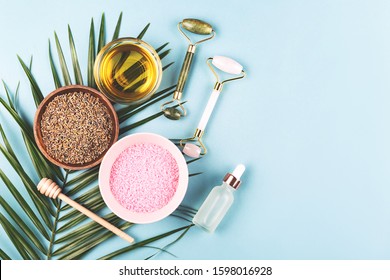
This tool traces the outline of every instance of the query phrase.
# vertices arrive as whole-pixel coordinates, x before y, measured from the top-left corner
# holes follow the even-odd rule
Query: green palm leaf
[[[170,66],[174,64],[174,62],[172,62],[162,67],[163,72],[164,71],[170,67]]]
[[[49,236],[44,226],[33,210],[26,201],[17,189],[11,182],[2,170],[0,168],[0,177],[3,181],[18,203],[21,208],[27,215],[40,233],[41,233],[43,237],[49,240]]]
[[[107,240],[110,238],[116,236],[111,232],[109,231],[104,233],[99,235],[95,235],[93,238],[89,238],[80,245],[76,247],[72,250],[68,250],[67,253],[60,257],[59,259],[66,260],[75,259],[79,258],[84,254],[98,245]],[[131,226],[127,223],[122,224],[124,225],[118,226],[119,229],[124,230]]]
[[[96,87],[93,74],[93,70],[96,56],[95,45],[95,36],[94,23],[93,19],[91,20],[90,29],[89,41],[88,54],[88,66],[87,70],[88,82],[88,86],[93,87],[94,89],[95,85]]]
[[[99,230],[103,230],[104,229],[100,224],[96,223],[93,221],[89,222],[76,228],[69,232],[65,235],[63,237],[59,238],[55,241],[55,244],[58,244],[69,241],[72,242],[81,238],[89,236],[90,232],[95,232]],[[111,223],[115,223],[115,224],[119,222],[119,219],[115,214],[111,213],[104,216],[104,217],[107,221]]]
[[[47,252],[46,251],[46,250],[39,239],[38,239],[36,235],[24,221],[0,195],[0,204],[14,221],[22,230],[25,234],[36,247],[39,250],[43,253]]]
[[[168,92],[171,92],[176,86],[174,85],[172,86],[167,88],[163,90],[156,92],[150,99],[145,101],[140,104],[136,105],[129,105],[117,110],[117,114],[119,118],[120,118],[138,108],[140,108],[140,106],[147,106],[147,104],[148,104],[157,98],[161,97],[164,94]],[[145,109],[147,107],[144,107],[144,108]]]
[[[56,69],[52,54],[51,47],[51,43],[49,39],[49,47],[48,45],[49,53],[49,58],[51,70],[52,70],[52,74],[54,82],[56,89],[62,86],[61,83],[57,69]]]
[[[3,86],[6,93],[7,99],[8,99],[8,103],[13,110],[16,111],[15,104],[14,105],[15,99],[16,98],[12,98],[11,93],[6,83],[2,80]],[[19,89],[20,82],[19,84],[18,82],[18,86],[17,89]]]
[[[74,200],[80,204],[84,204],[85,203],[90,199],[96,198],[97,196],[101,197],[100,196],[99,186],[96,186],[79,196],[75,199]],[[67,210],[67,209],[71,208],[71,206],[67,205],[66,205],[61,208],[61,211]]]
[[[99,166],[95,166],[95,167],[89,169],[85,171],[81,172],[75,177],[67,182],[67,186],[70,186],[81,181],[82,181],[87,178],[92,176],[98,172],[99,168]]]
[[[83,83],[83,79],[81,73],[80,66],[78,60],[77,53],[74,41],[72,32],[70,27],[68,24],[68,29],[69,43],[71,54],[72,62],[75,78],[76,84],[78,84],[82,85]]]
[[[29,126],[18,114],[15,110],[13,110],[11,106],[7,104],[7,103],[4,99],[0,97],[0,102],[3,106],[9,113],[20,127],[26,135],[31,141],[34,141],[32,130]]]
[[[27,260],[31,260],[32,259],[29,253],[27,248],[24,245],[25,242],[22,242],[25,240],[20,235],[13,225],[0,213],[0,223],[2,226],[4,230],[14,245],[18,252],[19,252],[23,259]]]
[[[148,23],[140,33],[137,37],[138,39],[142,39],[147,31],[150,25],[150,23]]]
[[[164,251],[171,246],[176,243],[183,238],[193,225],[192,223],[191,225],[187,226],[183,232],[174,240],[166,245],[162,248],[160,249],[154,254],[146,258],[146,260],[150,259],[154,257],[159,253]]]
[[[123,254],[131,251],[144,246],[158,240],[169,236],[181,231],[186,230],[194,225],[190,223],[190,225],[178,228],[162,234],[156,236],[151,238],[146,239],[142,241],[115,251],[100,258],[98,259],[101,260],[107,260],[112,259]]]
[[[105,15],[103,12],[101,19],[100,27],[99,32],[98,43],[97,54],[103,48],[106,43],[106,39],[105,22]]]
[[[160,112],[154,114],[144,119],[129,125],[125,126],[120,129],[120,134],[123,134],[135,128],[140,126],[157,118],[163,115],[164,113],[160,111]],[[172,107],[175,108],[176,108],[180,105],[176,105]],[[186,103],[186,101],[185,101],[181,103],[182,105]]]
[[[0,133],[2,137],[4,144],[6,148],[6,149],[11,156],[11,157],[16,158],[16,156],[7,138],[3,129],[2,125],[0,123]]]
[[[30,82],[31,87],[35,104],[37,106],[41,103],[44,97],[43,96],[42,92],[39,87],[36,81],[31,72],[31,67],[27,67],[27,66],[22,59],[18,56],[17,56],[20,63]]]
[[[123,13],[121,12],[117,21],[117,22],[114,33],[112,39],[112,41],[117,39],[119,37],[120,29],[121,29],[122,15]]]
[[[55,31],[54,34],[57,50],[59,60],[63,76],[65,85],[71,85],[72,83],[71,79],[67,65],[63,52],[62,48],[57,35]]]
[[[70,253],[74,250],[77,251],[79,246],[85,244],[85,242],[92,239],[97,236],[107,233],[107,230],[96,223],[93,222],[81,227],[70,233],[70,239],[68,236],[64,236],[59,243],[65,243],[52,254],[55,255],[59,255],[63,253]],[[114,225],[118,227],[122,227],[122,230],[130,228],[134,224],[127,222],[123,223],[120,219],[113,214],[109,214],[105,216],[105,219]]]
[[[0,250],[0,258],[3,260],[11,260],[11,259],[1,248]]]
[[[94,170],[94,172],[83,180],[81,181],[79,180],[77,185],[71,189],[72,190],[66,192],[68,196],[71,196],[75,194],[88,187],[92,183],[98,179],[98,170]]]
[[[51,227],[52,225],[50,218],[50,214],[54,216],[54,214],[50,206],[49,201],[45,199],[46,198],[39,194],[31,178],[27,174],[22,167],[6,150],[1,144],[0,149],[3,154],[14,169],[17,172],[33,202],[44,221],[48,227]]]
[[[80,214],[75,217],[69,221],[59,228],[57,229],[57,233],[61,233],[66,231],[74,227],[75,226],[79,225],[84,221],[88,219],[88,217],[80,213]],[[97,212],[105,208],[106,205],[105,205],[103,201],[99,202],[99,203],[89,207],[89,210],[93,212]]]

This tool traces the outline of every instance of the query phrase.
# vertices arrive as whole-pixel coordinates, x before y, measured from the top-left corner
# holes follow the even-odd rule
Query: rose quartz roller
[[[182,139],[180,142],[180,146],[183,147],[183,153],[190,157],[197,158],[201,155],[205,155],[207,152],[207,150],[201,139],[204,133],[204,131],[223,87],[224,83],[235,80],[244,78],[246,75],[241,64],[230,58],[222,56],[215,56],[212,58],[208,58],[207,63],[217,80],[215,84],[214,89],[209,99],[200,121],[196,130],[192,138]],[[229,79],[224,80],[220,82],[219,77],[213,66],[224,72],[234,75],[240,75]],[[190,142],[198,142],[195,144]]]
[[[94,213],[87,209],[71,199],[67,196],[61,193],[62,189],[54,182],[50,179],[44,177],[38,184],[37,188],[40,193],[45,195],[50,198],[54,199],[58,198],[62,200],[101,225],[114,233],[118,236],[130,243],[134,243],[134,239],[118,228],[108,222]]]
[[[197,46],[202,43],[212,39],[215,35],[215,31],[209,23],[202,21],[198,19],[193,19],[189,18],[184,20],[178,24],[178,28],[181,33],[186,39],[189,43],[186,55],[182,65],[181,71],[179,76],[177,84],[176,89],[173,95],[173,99],[161,105],[161,109],[165,117],[172,120],[178,120],[186,115],[186,111],[183,105],[180,101],[183,93],[184,88],[191,66],[195,52]],[[201,40],[193,43],[189,36],[183,31],[186,30],[192,33],[200,35],[211,35]],[[168,107],[166,106],[172,103],[176,103],[179,107],[173,106]]]

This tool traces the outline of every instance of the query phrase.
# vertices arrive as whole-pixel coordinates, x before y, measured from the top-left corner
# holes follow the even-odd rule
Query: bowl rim
[[[119,122],[117,114],[109,99],[108,99],[101,93],[97,90],[93,88],[81,85],[70,85],[61,87],[53,91],[46,96],[39,105],[36,111],[34,119],[33,128],[34,135],[35,141],[39,149],[44,156],[52,163],[65,169],[74,170],[80,170],[89,168],[93,167],[97,165],[102,161],[105,154],[109,149],[117,140],[119,136]],[[113,128],[112,139],[108,149],[103,153],[94,161],[83,164],[67,164],[59,161],[48,154],[42,141],[41,124],[40,122],[43,114],[45,112],[47,104],[52,101],[55,97],[60,95],[78,91],[86,93],[87,92],[98,98],[102,101],[103,105],[107,108],[109,113],[112,118],[113,124]]]
[[[148,43],[140,39],[133,37],[121,37],[110,42],[105,45],[99,52],[96,57],[93,67],[93,77],[95,81],[96,85],[102,93],[106,97],[111,101],[123,104],[138,104],[147,101],[158,89],[162,81],[163,72],[162,67],[162,63],[160,57],[154,48]],[[137,44],[148,51],[154,59],[154,62],[157,68],[157,79],[155,84],[153,88],[146,96],[139,100],[131,101],[127,101],[121,98],[115,97],[115,99],[112,95],[108,94],[103,86],[99,76],[99,69],[102,62],[103,55],[104,56],[114,48],[121,44]]]
[[[170,215],[180,204],[184,198],[188,187],[188,167],[185,158],[177,146],[168,139],[160,135],[153,133],[136,133],[126,136],[115,143],[109,150],[104,157],[99,170],[99,188],[103,199],[110,210],[121,218],[127,221],[139,224],[144,224],[158,221]],[[179,169],[179,182],[175,193],[171,200],[163,207],[153,212],[143,213],[134,212],[125,208],[115,198],[111,191],[109,182],[112,166],[120,154],[122,152],[135,143],[151,143],[156,144],[169,151],[175,159]]]

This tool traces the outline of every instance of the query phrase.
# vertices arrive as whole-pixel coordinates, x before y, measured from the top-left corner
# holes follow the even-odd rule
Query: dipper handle
[[[53,199],[58,198],[67,203],[82,213],[101,225],[109,230],[118,236],[130,243],[134,242],[133,238],[118,228],[108,222],[99,216],[87,209],[73,200],[67,196],[61,193],[61,188],[54,182],[50,179],[44,178],[39,182],[37,187],[40,193],[45,195]]]

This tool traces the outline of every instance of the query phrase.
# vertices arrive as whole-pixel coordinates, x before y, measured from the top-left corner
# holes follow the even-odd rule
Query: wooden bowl
[[[39,106],[36,112],[34,122],[34,128],[33,126],[35,140],[37,145],[39,149],[42,153],[48,160],[56,165],[66,169],[73,170],[78,170],[90,168],[95,166],[99,164],[102,160],[105,154],[110,147],[117,141],[119,134],[119,123],[117,115],[115,110],[110,101],[102,94],[98,91],[92,88],[84,86],[78,85],[72,85],[59,88],[48,95],[44,99]],[[46,147],[43,141],[42,137],[41,126],[41,122],[42,116],[46,109],[48,104],[57,96],[75,92],[82,92],[89,93],[93,96],[98,98],[108,110],[110,116],[112,120],[113,126],[111,138],[111,142],[105,152],[102,153],[98,158],[93,161],[82,164],[69,164],[61,162],[50,156],[46,150]]]

